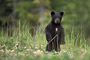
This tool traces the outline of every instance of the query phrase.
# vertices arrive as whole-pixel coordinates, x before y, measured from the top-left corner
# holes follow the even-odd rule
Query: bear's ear
[[[64,12],[60,12],[60,15],[63,16]]]
[[[56,13],[52,11],[51,13],[51,17],[52,16]]]

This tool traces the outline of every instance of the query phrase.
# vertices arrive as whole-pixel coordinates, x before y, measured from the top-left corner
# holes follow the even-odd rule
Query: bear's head
[[[56,13],[52,11],[51,14],[52,19],[52,23],[56,24],[60,24],[63,16],[64,12]]]

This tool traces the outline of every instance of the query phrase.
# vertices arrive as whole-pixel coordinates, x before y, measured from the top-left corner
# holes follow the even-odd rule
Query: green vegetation
[[[77,37],[74,37],[73,31],[72,29],[71,37],[68,36],[70,35],[66,35],[66,43],[65,45],[61,45],[61,51],[62,52],[58,53],[54,51],[50,52],[46,52],[45,49],[46,43],[47,43],[44,31],[44,26],[40,26],[40,27],[37,31],[35,36],[31,37],[30,33],[29,32],[28,26],[26,26],[23,31],[22,28],[18,28],[14,30],[14,33],[12,37],[8,37],[8,34],[4,35],[3,33],[3,29],[2,32],[1,36],[2,35],[0,38],[0,59],[2,60],[6,59],[9,60],[13,60],[11,59],[15,60],[19,59],[20,60],[61,60],[59,59],[64,60],[89,60],[90,58],[90,49],[89,51],[90,47],[86,44],[86,41],[82,34],[77,35]],[[79,41],[76,43],[74,42]]]
[[[90,0],[70,0],[35,0],[0,0],[0,60],[90,60],[90,27],[89,29],[90,22],[89,18],[90,19],[89,15],[90,11]],[[50,22],[51,18],[50,13],[52,11],[59,12],[63,11],[64,13],[63,19],[62,20],[62,24],[65,30],[65,37],[66,43],[65,45],[61,45],[61,49],[60,53],[58,53],[54,51],[50,52],[46,52],[45,50],[47,42],[46,39],[45,33],[45,29],[46,25]]]

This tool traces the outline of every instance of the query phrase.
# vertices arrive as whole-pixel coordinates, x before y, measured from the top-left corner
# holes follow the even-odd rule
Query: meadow
[[[24,29],[19,26],[18,28],[14,28],[13,36],[12,37],[8,37],[8,33],[6,34],[4,34],[4,30],[2,28],[0,35],[0,60],[90,60],[90,50],[89,50],[90,48],[86,41],[87,41],[81,33],[79,34],[77,34],[76,38],[74,35],[73,28],[71,31],[71,35],[70,35],[66,33],[65,40],[66,40],[66,44],[62,45],[61,44],[61,49],[60,53],[57,53],[57,52],[53,50],[52,52],[46,52],[45,49],[47,43],[46,39],[45,32],[44,33],[45,26],[41,26],[39,27],[41,28],[37,29],[36,34],[32,37],[29,32],[29,26],[25,26]]]
[[[64,0],[0,0],[0,60],[90,60],[90,27],[89,29],[90,23],[90,13],[90,0],[66,0],[68,1]],[[54,51],[50,52],[45,51],[47,42],[46,39],[45,32],[45,28],[47,24],[51,21],[51,16],[50,12],[53,11],[57,13],[61,12],[65,12],[64,13],[62,21],[62,24],[65,30],[65,38],[66,44],[62,45],[61,44],[61,49],[60,53],[57,52],[53,50]],[[33,35],[32,37],[33,32],[37,32]],[[8,34],[11,33],[13,34]],[[31,32],[30,30],[31,28]]]

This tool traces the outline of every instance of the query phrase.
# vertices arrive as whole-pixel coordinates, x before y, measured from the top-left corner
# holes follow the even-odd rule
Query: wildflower
[[[4,53],[4,52],[3,48],[1,51],[0,49],[0,53]]]
[[[39,47],[35,47],[36,51],[38,48]]]
[[[35,49],[37,50],[39,48],[38,45],[35,45]]]
[[[15,46],[12,48],[14,50],[18,48]]]
[[[11,50],[10,53],[14,53],[14,50]]]
[[[24,56],[25,56],[25,54],[21,52],[20,52],[17,54]]]
[[[61,52],[56,52],[55,50],[55,54],[59,54]]]
[[[35,45],[35,47],[38,47],[38,45]]]
[[[26,49],[26,47],[23,48]]]
[[[18,44],[15,44],[16,47],[18,47]]]
[[[62,51],[65,53],[68,51],[64,50]]]
[[[83,48],[80,50],[85,53],[87,53],[87,50]]]
[[[82,60],[84,57],[84,55],[81,54],[80,57]]]
[[[43,47],[43,45],[40,46]]]
[[[42,44],[41,46],[43,46]]]
[[[12,48],[13,50],[18,48],[19,46],[19,44],[14,44],[16,45]]]
[[[31,51],[31,49],[29,48],[26,49],[27,51]]]
[[[43,55],[43,51],[37,50],[38,51],[34,52],[33,53],[38,56],[42,56]]]

